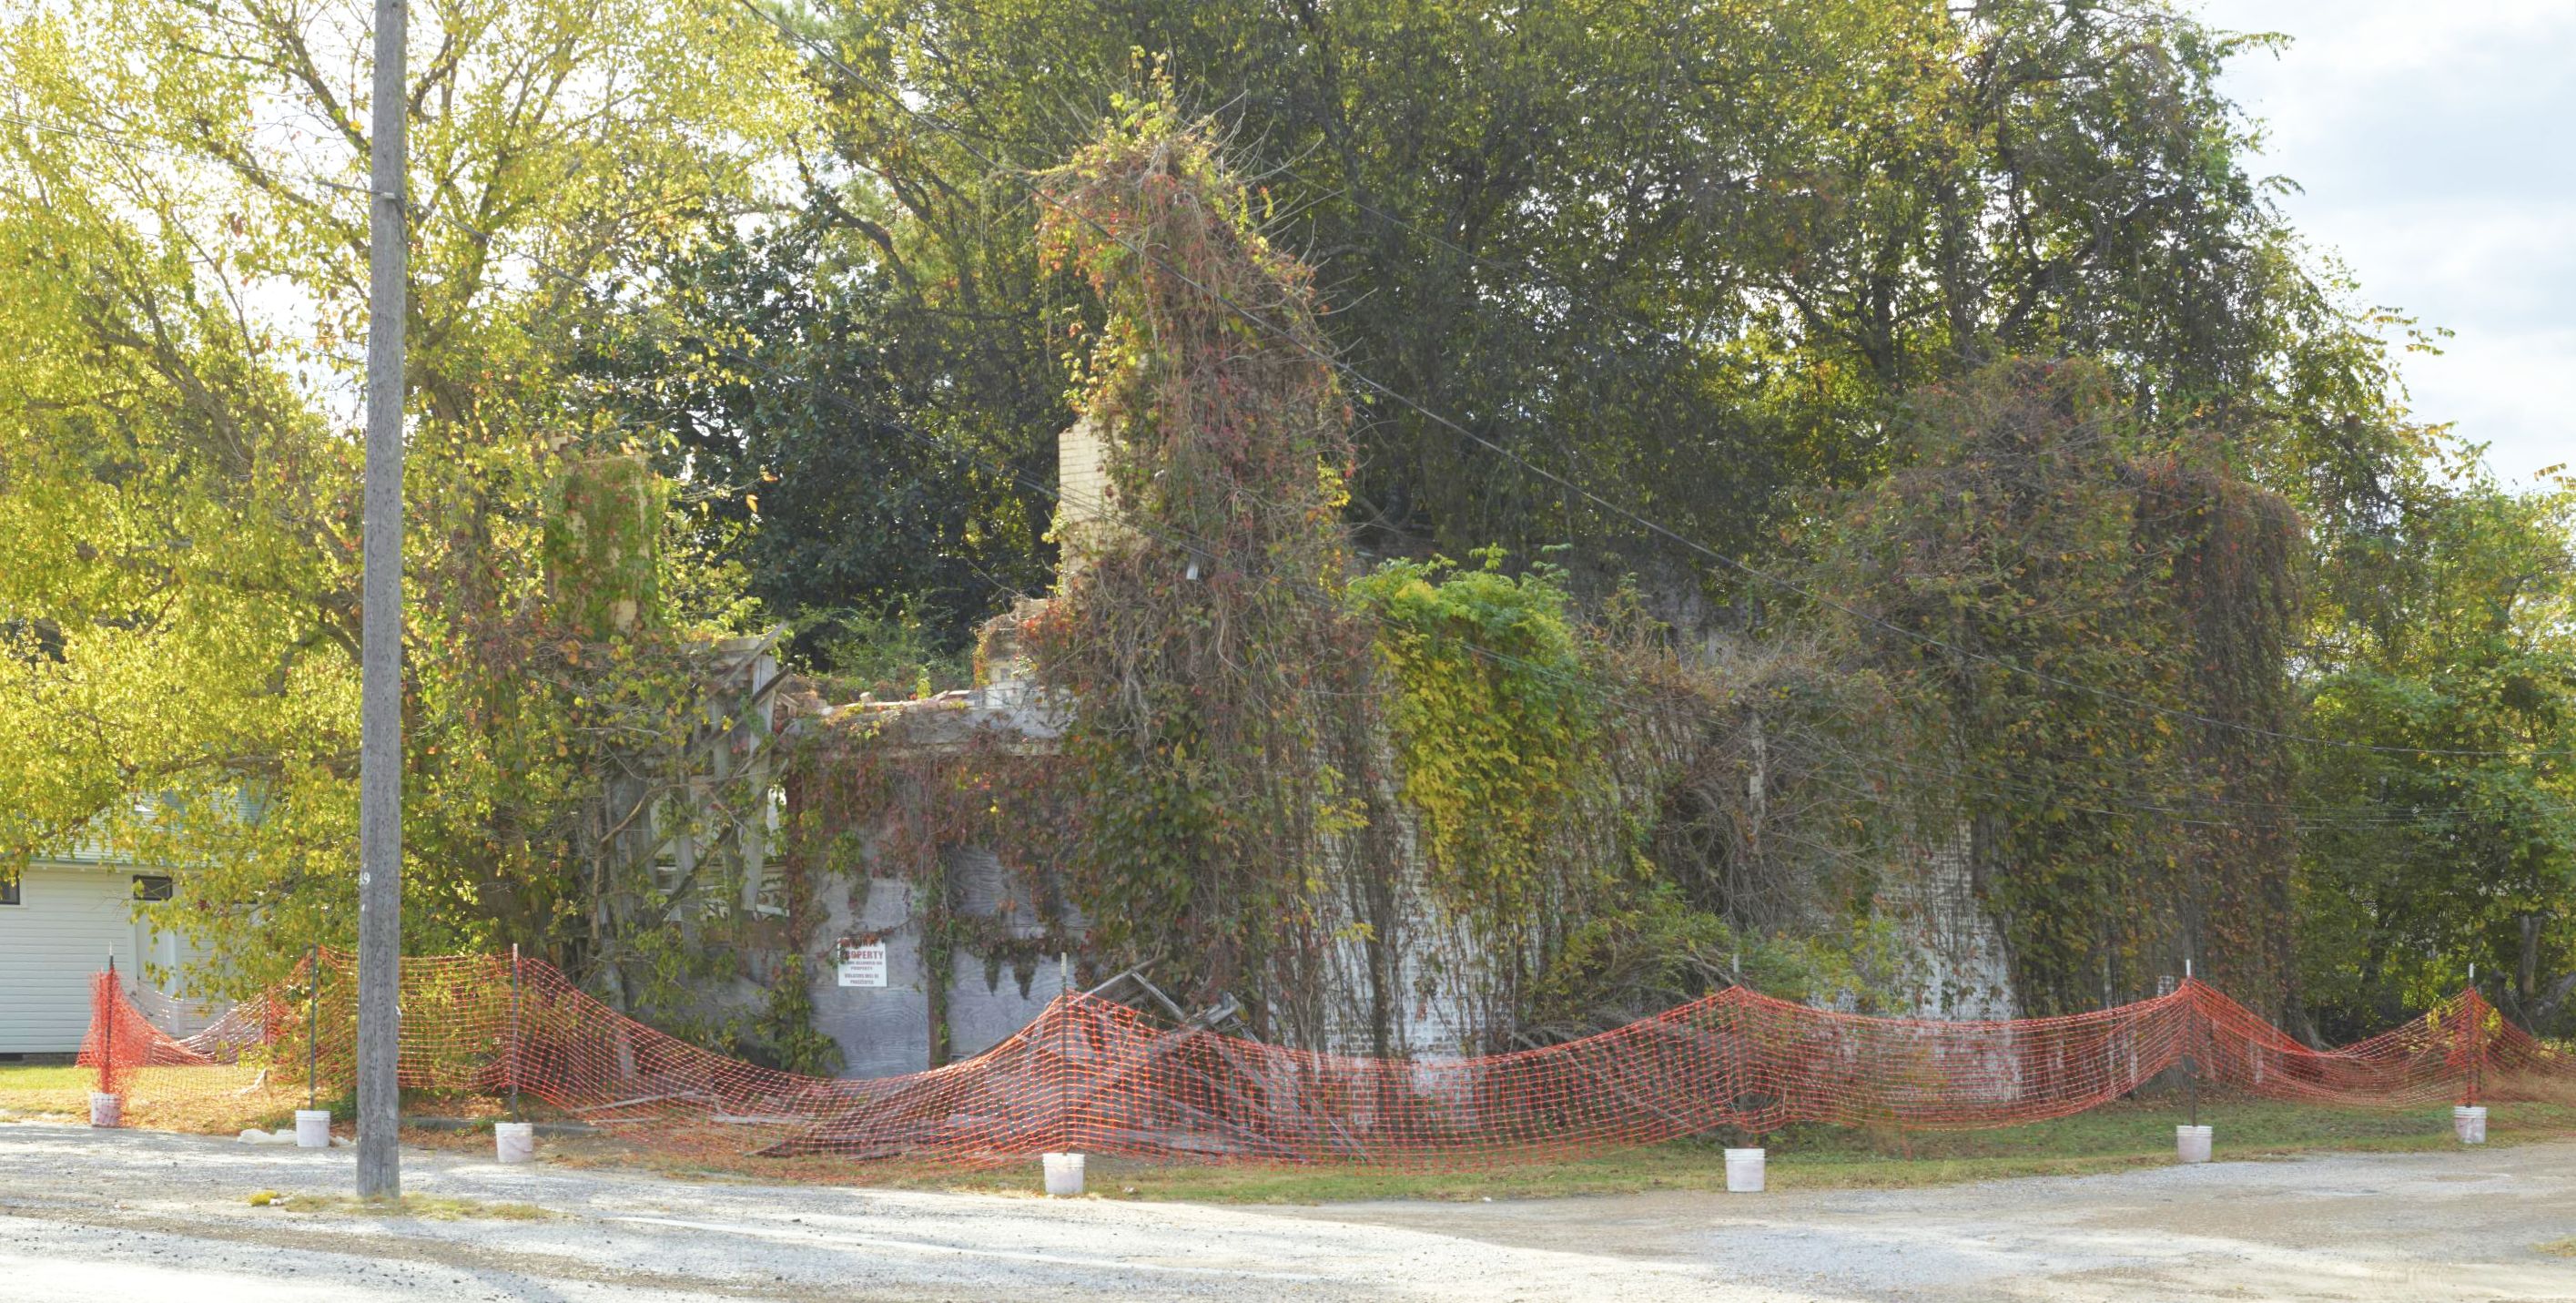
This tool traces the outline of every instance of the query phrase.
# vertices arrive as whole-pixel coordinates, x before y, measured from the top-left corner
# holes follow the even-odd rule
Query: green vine
[[[1229,991],[1245,1001],[1256,1028],[1303,1039],[1319,1038],[1326,1014],[1317,997],[1334,893],[1328,846],[1365,825],[1373,768],[1365,723],[1367,634],[1340,604],[1349,562],[1339,519],[1351,413],[1326,362],[1309,270],[1261,235],[1255,198],[1221,163],[1214,125],[1180,119],[1159,79],[1145,94],[1120,97],[1098,140],[1040,179],[1050,195],[1038,232],[1043,259],[1087,282],[1106,313],[1070,358],[1081,407],[1106,440],[1112,500],[1123,529],[1067,540],[1081,564],[1030,640],[1041,681],[1073,710],[1062,746],[1081,829],[1067,868],[1108,963],[1155,960],[1180,995],[1203,1002]]]
[[[1213,127],[1180,119],[1162,88],[1121,102],[1097,142],[1042,179],[1052,197],[1038,234],[1048,262],[1085,280],[1103,311],[1069,356],[1085,421],[1106,441],[1113,522],[1068,532],[1061,595],[994,639],[1026,647],[1062,735],[1039,742],[1004,724],[932,745],[940,704],[850,713],[821,731],[801,768],[799,808],[832,812],[806,839],[821,848],[860,842],[864,871],[919,885],[936,1025],[955,955],[980,955],[989,983],[1070,950],[1096,972],[1148,964],[1162,988],[1196,1005],[1237,997],[1257,1034],[1300,1044],[1330,1044],[1359,1018],[1383,1054],[1410,1005],[1458,999],[1478,1009],[1489,1041],[1576,1033],[1657,1009],[1674,985],[1723,981],[1704,961],[1714,935],[1738,936],[1710,870],[1662,868],[1649,855],[1676,782],[1700,781],[1713,796],[1691,809],[1728,822],[1745,783],[1712,761],[1735,731],[1733,698],[1684,666],[1630,594],[1587,625],[1554,565],[1512,571],[1500,550],[1478,553],[1476,566],[1400,560],[1357,578],[1340,517],[1351,414],[1326,363],[1308,271],[1262,237],[1253,196],[1221,164]],[[942,853],[968,845],[999,854],[1048,925],[1036,938],[950,908]],[[1638,946],[1679,948],[1649,963],[1594,961]],[[1066,933],[1070,906],[1088,921],[1079,945]],[[1742,873],[1802,870],[1784,859]]]
[[[2290,707],[2285,645],[2293,617],[2296,518],[2284,503],[2235,479],[2210,449],[2157,435],[2116,399],[2106,373],[2088,363],[2009,362],[1921,399],[1913,465],[1858,498],[1834,520],[1818,589],[1849,595],[1869,621],[1844,627],[1862,657],[1894,683],[1908,785],[1941,790],[1970,825],[1983,893],[2003,927],[2023,1007],[2042,1013],[2095,1008],[2148,993],[2187,959],[2269,1013],[2287,999],[2290,836],[2273,812],[2288,793],[2286,756],[2257,729],[2284,729]]]
[[[832,1076],[843,1066],[843,1056],[839,1044],[813,1027],[814,1005],[806,974],[807,960],[802,953],[792,951],[784,957],[769,987],[769,1000],[751,1025],[749,1037],[735,1040],[732,1052],[760,1065],[811,1076]]]
[[[1392,562],[1353,584],[1353,599],[1379,622],[1375,651],[1394,686],[1388,724],[1400,765],[1403,796],[1417,817],[1428,876],[1443,906],[1468,921],[1481,942],[1508,952],[1523,947],[1529,923],[1568,897],[1626,870],[1624,846],[1568,845],[1567,827],[1611,797],[1614,778],[1603,732],[1613,710],[1597,666],[1588,662],[1560,571],[1543,564],[1517,576],[1504,572],[1501,550],[1479,552],[1480,568],[1460,569],[1445,560]]]

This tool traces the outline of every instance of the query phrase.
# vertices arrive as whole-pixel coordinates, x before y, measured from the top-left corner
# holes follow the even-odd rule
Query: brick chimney
[[[1058,503],[1053,533],[1061,551],[1057,587],[1058,592],[1086,565],[1115,542],[1124,531],[1119,527],[1108,468],[1108,444],[1092,417],[1086,414],[1059,434]]]

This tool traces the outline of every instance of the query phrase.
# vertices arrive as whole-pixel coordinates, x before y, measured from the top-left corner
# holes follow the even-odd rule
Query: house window
[[[136,899],[147,902],[168,901],[173,897],[173,881],[169,876],[149,875],[139,875],[133,878],[133,891]]]
[[[12,877],[5,880],[0,880],[0,906],[17,906],[22,904],[22,884],[20,878]]]

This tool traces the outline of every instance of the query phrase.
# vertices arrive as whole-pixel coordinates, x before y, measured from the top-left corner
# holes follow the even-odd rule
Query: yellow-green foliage
[[[0,76],[16,115],[61,129],[0,134],[0,473],[0,846],[0,870],[87,839],[172,867],[180,903],[163,915],[207,954],[200,980],[239,994],[279,981],[313,943],[353,937],[361,470],[345,412],[367,314],[368,148],[337,88],[363,83],[370,51],[364,25],[321,10],[250,23],[236,9],[170,0],[69,0],[0,18]],[[627,281],[692,241],[699,217],[757,200],[763,166],[803,120],[793,55],[732,16],[640,2],[527,0],[447,22],[408,111],[415,199],[409,315],[403,707],[406,944],[419,953],[546,939],[587,946],[600,876],[579,852],[579,814],[605,755],[702,719],[679,635],[735,620],[739,581],[653,542],[669,501],[642,464],[622,461],[587,513],[594,561],[614,547],[613,588],[595,587],[609,625],[629,601],[638,636],[614,641],[556,627],[540,590],[557,472],[572,458],[656,445],[655,432],[611,427],[574,376],[600,317],[585,287]]]
[[[1760,935],[1737,928],[1719,915],[1694,907],[1677,883],[1662,879],[1643,883],[1572,927],[1527,987],[1517,1037],[1535,1044],[1587,1034],[1670,1008],[1729,985],[1743,985],[1775,997],[1815,1004],[1846,1002],[1875,1012],[1896,980],[1894,940],[1886,923],[1856,919],[1846,932],[1810,936]]]
[[[564,468],[555,487],[555,504],[544,525],[542,549],[559,624],[588,637],[601,638],[632,632],[653,608],[658,580],[656,554],[668,505],[669,486],[642,456],[629,454],[577,461]]]
[[[1600,739],[1604,695],[1587,665],[1559,571],[1543,564],[1517,576],[1504,572],[1500,550],[1484,550],[1479,568],[1462,569],[1445,560],[1393,562],[1353,584],[1353,597],[1378,620],[1377,654],[1395,684],[1390,722],[1406,800],[1418,816],[1432,882],[1452,909],[1499,932],[1544,896],[1545,879],[1566,817],[1607,787],[1609,773]],[[1591,872],[1615,873],[1616,863],[1594,865]]]

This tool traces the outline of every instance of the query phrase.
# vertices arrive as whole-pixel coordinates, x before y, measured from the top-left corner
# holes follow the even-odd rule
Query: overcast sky
[[[2576,0],[2200,0],[2205,21],[2231,31],[2282,31],[2295,39],[2286,52],[2241,58],[2224,83],[2238,100],[2270,124],[2263,170],[2289,177],[2303,189],[2282,201],[2296,224],[2319,247],[2337,253],[2358,277],[2364,296],[2455,332],[2442,356],[2409,358],[2405,376],[2420,419],[2455,421],[2464,438],[2491,444],[2488,461],[2509,481],[2522,482],[2541,467],[2576,460]]]

